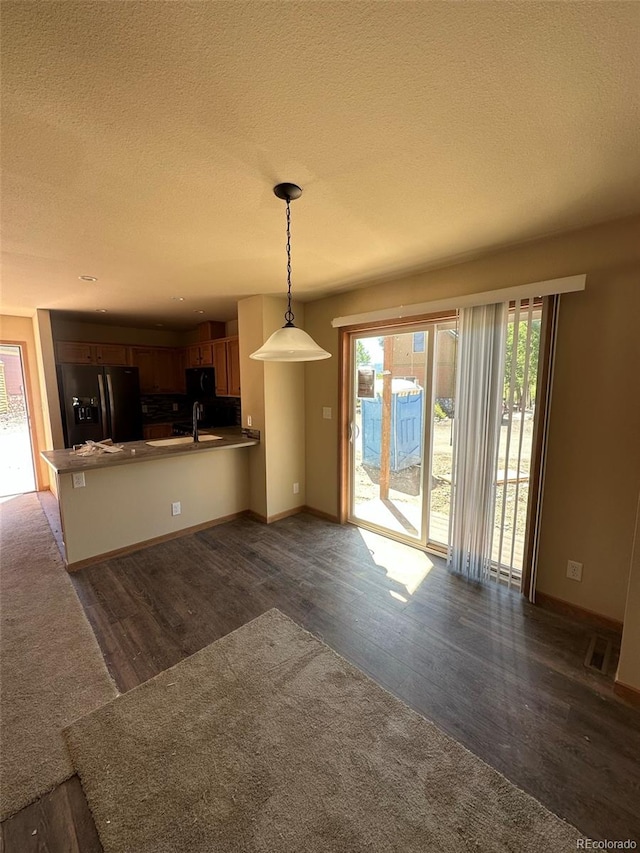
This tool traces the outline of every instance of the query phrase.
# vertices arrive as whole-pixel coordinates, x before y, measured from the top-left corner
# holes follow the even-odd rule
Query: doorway
[[[458,340],[458,318],[452,313],[435,321],[359,331],[347,331],[344,352],[349,362],[348,381],[348,447],[342,451],[346,459],[346,519],[357,525],[446,556],[452,541],[452,491],[455,487],[455,452],[456,434],[456,411]],[[536,410],[542,310],[542,301],[523,300],[510,305],[504,351],[503,402],[493,490],[495,499],[490,580],[520,590],[524,571]]]
[[[26,383],[23,347],[19,344],[1,342],[0,350],[0,498],[36,490],[36,482],[27,388]]]
[[[400,330],[381,329],[369,334],[351,335],[350,429],[349,454],[350,460],[349,521],[405,541],[445,553],[448,542],[456,375],[455,370],[457,334],[455,319],[436,323],[424,323]]]

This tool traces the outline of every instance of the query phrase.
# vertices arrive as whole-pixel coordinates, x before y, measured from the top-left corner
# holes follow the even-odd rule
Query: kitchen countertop
[[[106,453],[87,457],[79,456],[72,450],[66,449],[62,450],[42,451],[41,456],[54,471],[59,474],[75,473],[114,467],[121,465],[132,464],[181,455],[259,445],[258,439],[246,437],[239,427],[220,427],[200,431],[201,435],[209,434],[221,436],[221,440],[197,443],[179,444],[172,446],[150,446],[145,440],[121,443],[124,451],[117,453]]]

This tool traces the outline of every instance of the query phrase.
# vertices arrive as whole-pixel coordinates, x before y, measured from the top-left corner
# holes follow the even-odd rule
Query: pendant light
[[[286,202],[287,242],[287,264],[288,306],[284,316],[286,322],[284,326],[274,332],[260,348],[250,355],[250,358],[263,361],[284,362],[297,362],[321,360],[331,357],[331,353],[323,349],[304,331],[294,325],[294,316],[291,306],[291,259],[290,202],[300,197],[302,190],[299,186],[291,183],[282,183],[274,186],[274,194]]]

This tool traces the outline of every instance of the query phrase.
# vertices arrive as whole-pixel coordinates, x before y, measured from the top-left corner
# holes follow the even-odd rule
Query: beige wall
[[[48,467],[39,456],[40,451],[50,449],[45,430],[45,419],[47,415],[43,405],[38,368],[38,359],[32,318],[6,315],[0,315],[0,339],[12,342],[25,342],[24,354],[26,363],[23,365],[29,386],[30,395],[32,435],[36,453],[35,464],[39,488],[46,488],[49,484],[49,471]]]
[[[268,517],[276,516],[305,504],[305,406],[304,363],[265,363],[265,408],[267,431],[267,483]],[[264,325],[264,341],[283,324],[283,317],[286,307],[285,299],[267,298],[265,302]],[[294,305],[297,326],[304,327],[304,312],[301,305]],[[293,483],[299,483],[299,494],[293,494]]]
[[[640,340],[635,327],[640,316],[639,266],[589,274],[585,293],[562,295],[556,357],[539,560],[538,590],[621,621],[624,615],[637,497],[640,484]],[[582,583],[577,583],[565,577],[568,558],[584,563]]]
[[[286,305],[283,298],[257,296],[241,300],[238,304],[242,398],[242,425],[248,426],[247,418],[252,417],[252,428],[261,430],[261,444],[252,450],[250,467],[251,477],[251,509],[264,518],[273,518],[305,504],[305,444],[304,365],[299,363],[265,363],[249,359],[250,353],[258,349],[275,330],[283,325],[283,318]],[[304,316],[302,306],[295,304],[296,322],[303,326]],[[293,483],[299,483],[299,494],[293,492]]]
[[[332,359],[306,365],[306,414],[307,504],[331,515],[338,510],[338,420],[338,331],[330,326],[333,317],[473,293],[587,272],[587,291],[562,297],[541,542],[538,589],[615,619],[623,620],[636,500],[640,478],[640,415],[637,384],[640,373],[640,337],[637,333],[637,318],[640,314],[638,275],[640,271],[640,218],[633,217],[507,249],[456,265],[369,286],[306,304],[306,329],[319,344],[334,354]],[[565,576],[567,558],[584,562],[583,583],[569,582]],[[334,420],[322,419],[322,406],[333,407]]]
[[[622,643],[618,670],[616,678],[617,681],[640,692],[640,494],[637,507],[635,534],[631,564]]]
[[[46,441],[46,449],[59,449],[64,448],[64,437],[59,399],[54,346],[51,323],[50,311],[43,309],[37,309],[33,319],[34,336],[38,360],[38,373],[43,404],[43,412]]]
[[[85,472],[85,487],[73,489],[71,473],[59,476],[59,497],[68,563],[73,563],[245,510],[249,507],[248,480],[248,448],[231,448],[206,451]],[[179,516],[171,516],[171,503],[181,501],[182,511]]]
[[[248,418],[251,417],[251,427],[261,432],[261,443],[250,450],[250,509],[262,517],[267,518],[267,502],[266,469],[264,363],[249,359],[249,354],[260,347],[264,341],[263,320],[263,297],[256,296],[239,301],[238,307],[240,368],[242,393],[241,402],[243,427],[248,426]]]
[[[627,604],[624,621],[624,628],[616,681],[640,692],[640,495],[638,495],[638,506],[636,516],[635,534],[631,559],[631,569],[629,573],[629,587],[627,593]]]
[[[102,343],[115,343],[148,346],[181,346],[187,342],[184,333],[169,330],[136,328],[80,322],[56,316],[56,312],[51,312],[51,320],[54,340],[83,341]]]

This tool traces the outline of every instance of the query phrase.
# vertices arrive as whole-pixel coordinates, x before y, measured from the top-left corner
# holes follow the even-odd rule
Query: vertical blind
[[[486,579],[490,576],[495,508],[495,485],[502,406],[507,309],[505,302],[462,309],[460,317],[459,349],[456,386],[456,411],[453,454],[453,477],[449,563],[452,569],[473,579]]]

